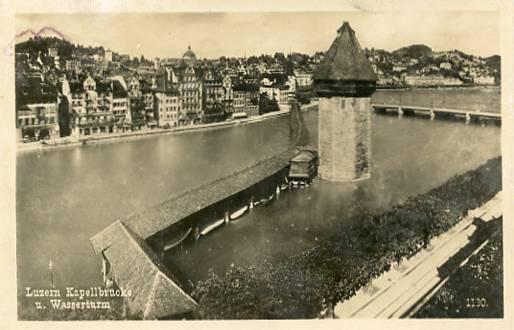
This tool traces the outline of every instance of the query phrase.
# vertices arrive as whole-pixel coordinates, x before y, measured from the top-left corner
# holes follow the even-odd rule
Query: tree
[[[281,52],[277,52],[276,54],[275,52],[274,59],[277,61],[281,63],[284,63],[286,59],[285,55]]]
[[[259,114],[262,114],[274,111],[278,111],[279,107],[278,102],[274,99],[270,100],[267,94],[268,93],[262,93],[260,94],[259,103]]]

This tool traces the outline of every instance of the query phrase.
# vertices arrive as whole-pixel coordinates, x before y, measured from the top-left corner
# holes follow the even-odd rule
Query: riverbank
[[[428,246],[407,260],[400,263],[396,263],[387,271],[357,292],[354,296],[335,307],[333,313],[334,318],[398,318],[411,317],[426,301],[432,295],[448,280],[448,276],[457,269],[478,248],[484,244],[501,226],[502,208],[501,210],[502,195],[500,191],[494,198],[481,207],[470,211],[455,225],[446,232],[430,240]],[[432,317],[447,317],[442,307],[438,313],[433,313]],[[492,305],[498,304],[498,298],[494,299],[491,297],[490,301]],[[475,281],[464,281],[465,285],[468,286]],[[474,295],[462,295],[466,297],[479,297]],[[457,299],[456,303],[464,301],[464,299]],[[460,308],[464,307],[461,303]]]
[[[206,281],[199,282],[193,296],[200,304],[195,316],[200,319],[241,319],[316,318],[320,311],[350,298],[370,281],[390,269],[390,265],[416,254],[433,238],[446,232],[459,221],[468,210],[475,209],[489,200],[501,189],[501,157],[491,160],[475,169],[454,177],[440,186],[425,193],[409,198],[403,203],[380,215],[359,215],[355,226],[345,230],[334,229],[334,236],[308,251],[299,255],[274,263],[268,262],[258,266],[234,267],[222,276],[212,273]]]
[[[421,309],[414,314],[413,318],[502,318],[504,314],[503,297],[503,238],[501,229],[485,242],[485,244],[468,259],[466,263],[453,274],[449,279]]]
[[[168,129],[158,128],[149,130],[121,133],[113,133],[102,135],[89,136],[81,138],[77,141],[71,141],[67,144],[53,145],[44,145],[40,142],[22,143],[17,143],[17,153],[24,153],[28,152],[52,150],[59,148],[71,148],[100,143],[110,143],[128,141],[156,136],[157,135],[168,135],[220,129],[259,122],[279,117],[289,114],[289,110],[279,110],[281,111],[272,112],[252,117],[247,118],[207,124],[193,125]],[[307,111],[317,106],[317,102],[306,105],[302,105],[302,111]]]
[[[501,90],[501,85],[489,85],[485,86],[473,85],[465,85],[461,86],[439,86],[441,87],[433,86],[429,86],[425,87],[419,86],[414,87],[412,86],[403,86],[387,87],[383,86],[377,87],[376,91],[398,91],[417,90],[415,89],[424,90],[481,90]]]

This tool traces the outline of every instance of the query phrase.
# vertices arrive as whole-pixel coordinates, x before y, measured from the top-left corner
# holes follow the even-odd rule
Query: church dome
[[[186,52],[184,53],[183,58],[185,60],[196,60],[196,56],[194,52],[191,50],[191,46],[188,46],[188,48]]]

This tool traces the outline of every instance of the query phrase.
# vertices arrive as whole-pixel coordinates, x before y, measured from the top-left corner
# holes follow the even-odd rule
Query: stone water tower
[[[362,179],[370,177],[370,144],[371,96],[376,88],[376,76],[370,64],[356,38],[355,33],[347,21],[337,31],[337,36],[319,64],[314,76],[314,88],[319,99],[319,131],[318,144],[320,161],[319,174],[322,179],[341,182]]]

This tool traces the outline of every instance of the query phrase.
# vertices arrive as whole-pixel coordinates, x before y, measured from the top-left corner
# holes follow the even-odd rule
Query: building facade
[[[82,81],[78,80],[69,82],[65,77],[62,82],[62,95],[67,98],[70,113],[72,118],[71,123],[71,132],[74,137],[79,137],[107,133],[113,133],[115,129],[115,123],[113,111],[113,96],[111,82],[96,80],[89,76]]]
[[[132,121],[128,95],[127,86],[124,78],[120,76],[111,78],[111,88],[113,97],[112,104],[112,109],[115,123],[114,132],[125,132],[131,130],[131,125]]]
[[[220,77],[213,70],[209,69],[206,72],[203,78],[203,106],[204,122],[209,123],[223,120],[226,118],[225,111],[223,103],[224,92],[223,83]]]
[[[46,82],[42,76],[36,75],[32,76],[26,76],[22,79],[16,82],[16,117],[17,141],[35,141],[47,138],[52,138],[59,137],[58,98],[57,88],[53,84]]]
[[[177,87],[177,79],[172,69],[170,68],[162,68],[154,81],[152,85],[153,101],[154,112],[158,127],[165,128],[172,128],[180,125],[181,106],[180,93]]]
[[[203,111],[202,107],[203,91],[202,82],[200,78],[196,75],[196,71],[192,65],[188,65],[184,68],[181,68],[181,73],[178,88],[180,93],[181,105],[179,123],[182,125],[188,125],[199,124],[203,122]]]

